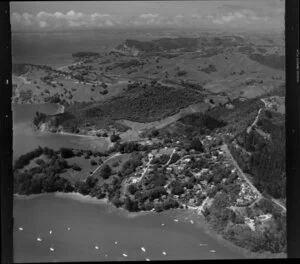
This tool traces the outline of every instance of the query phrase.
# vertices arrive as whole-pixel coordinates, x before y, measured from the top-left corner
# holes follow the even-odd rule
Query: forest
[[[271,136],[271,140],[265,139],[254,130],[248,134],[244,132],[237,136],[239,144],[252,154],[250,159],[245,160],[239,151],[235,148],[231,146],[231,153],[245,172],[247,172],[253,176],[254,185],[262,192],[264,192],[276,198],[286,198],[286,184],[285,161],[285,128],[282,124],[277,126],[271,123],[269,130]],[[267,126],[268,122],[264,124]]]

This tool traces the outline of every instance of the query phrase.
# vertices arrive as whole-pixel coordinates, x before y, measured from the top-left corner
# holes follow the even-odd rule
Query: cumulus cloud
[[[80,12],[75,12],[74,10],[70,10],[64,14],[60,12],[50,13],[43,11],[38,12],[36,15],[25,13],[21,14],[17,13],[13,13],[11,17],[12,28],[17,30],[21,29],[62,29],[83,28],[106,27],[110,27],[114,26],[118,22],[111,15],[107,14],[94,13],[89,15],[84,14]]]
[[[154,14],[149,13],[147,14],[141,14],[139,17],[143,19],[149,19],[158,18],[159,16],[160,15],[156,13]]]
[[[133,18],[130,22],[130,24],[137,26],[161,26],[166,25],[170,22],[168,18],[168,17],[160,15],[161,14],[155,13],[144,13],[146,14],[141,14],[138,16]]]
[[[41,11],[34,15],[27,13],[13,13],[11,16],[12,30],[55,30],[87,28],[116,27],[114,26],[134,26],[138,27],[147,26],[161,27],[166,26],[174,26],[178,27],[191,25],[198,27],[202,25],[214,27],[241,27],[245,26],[254,28],[271,27],[279,28],[284,25],[284,5],[277,4],[273,8],[271,5],[267,6],[251,6],[241,3],[239,4],[224,4],[216,8],[209,10],[199,10],[192,14],[184,13],[181,9],[180,13],[158,13],[154,12],[144,13],[140,12],[130,16],[115,16],[110,14],[97,12],[90,14],[86,14],[72,10],[65,13],[57,12],[52,13]]]

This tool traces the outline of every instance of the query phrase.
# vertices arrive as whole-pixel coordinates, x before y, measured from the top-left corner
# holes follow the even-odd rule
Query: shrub
[[[120,140],[120,136],[115,134],[113,134],[113,136],[112,134],[110,138],[111,142],[118,142],[116,141]]]
[[[108,179],[111,175],[112,171],[109,165],[105,164],[106,165],[103,165],[102,169],[101,167],[100,176],[104,179]]]
[[[180,195],[184,193],[184,189],[182,184],[179,182],[175,182],[177,181],[171,183],[172,190],[171,188],[171,193],[175,195]]]
[[[180,159],[180,155],[176,153],[175,152],[172,156],[170,163],[170,164],[174,163]]]
[[[197,151],[203,152],[204,151],[203,146],[200,140],[197,138],[198,139],[193,139],[190,144],[189,149],[193,149]]]
[[[74,156],[73,150],[68,148],[60,148],[60,153],[63,159],[64,158],[70,158]]]
[[[179,207],[179,203],[173,199],[171,198],[169,198],[163,202],[163,208],[166,210],[173,208],[177,208]]]
[[[158,211],[158,213],[163,211],[163,209],[164,209],[162,204],[160,203],[156,203],[158,204],[155,204],[154,208],[157,213]]]
[[[157,129],[153,129],[151,132],[152,137],[157,137],[159,135],[159,131]]]
[[[128,186],[128,192],[133,195],[137,192],[138,188],[137,189],[136,185],[132,184]]]
[[[126,197],[124,203],[124,208],[130,212],[134,212],[138,211],[139,207],[138,209],[138,202],[136,200],[132,200],[128,197]]]
[[[39,159],[35,160],[35,162],[36,164],[41,166],[45,164],[45,161],[42,159]]]
[[[91,160],[90,163],[93,167],[94,166],[98,164],[97,163],[95,160]]]

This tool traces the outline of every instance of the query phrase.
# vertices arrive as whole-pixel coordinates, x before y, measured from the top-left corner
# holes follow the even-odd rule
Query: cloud
[[[13,13],[11,17],[11,21],[13,30],[21,30],[30,29],[34,30],[45,29],[61,29],[84,28],[107,27],[111,27],[118,23],[111,15],[107,14],[94,13],[89,15],[84,14],[79,12],[75,12],[74,10],[70,10],[64,14],[60,12],[50,13],[43,11],[38,12],[36,15],[25,13],[21,14],[17,13]]]
[[[120,16],[104,13],[95,12],[91,14],[86,14],[72,10],[65,13],[57,12],[52,13],[41,11],[36,14],[22,13],[13,13],[11,16],[12,31],[23,30],[57,30],[87,28],[116,27],[121,26],[132,27],[157,27],[172,26],[176,27],[191,26],[197,27],[206,26],[214,28],[216,27],[225,28],[234,28],[238,27],[243,28],[264,29],[272,28],[279,29],[284,27],[284,5],[278,2],[275,6],[271,6],[271,1],[264,4],[251,6],[245,2],[240,1],[239,4],[228,4],[224,4],[215,8],[204,11],[200,9],[192,13],[184,13],[183,10],[173,13],[147,12],[140,12],[130,16],[126,15]]]
[[[166,25],[170,22],[166,16],[163,16],[157,13],[143,13],[145,14],[141,14],[138,16],[133,18],[129,23],[135,26],[161,26]]]
[[[256,28],[276,26],[280,26],[280,24],[284,24],[284,7],[278,7],[275,9],[268,8],[248,7],[241,5],[226,4],[219,7],[210,14],[208,14],[205,16],[206,23],[211,23],[215,25],[220,25],[230,27],[241,27],[246,25],[248,27]],[[201,16],[198,17],[194,16],[199,19]]]
[[[160,15],[156,13],[154,14],[149,13],[147,14],[141,14],[139,17],[142,19],[149,19],[158,18],[159,16]]]

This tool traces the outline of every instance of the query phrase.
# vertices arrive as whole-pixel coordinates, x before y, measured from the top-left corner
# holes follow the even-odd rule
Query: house
[[[272,214],[264,214],[266,215],[262,215],[258,216],[258,219],[263,222],[264,221],[266,221],[272,218]]]

